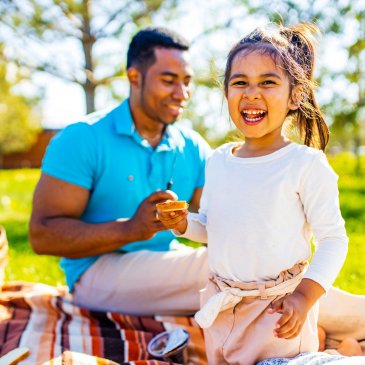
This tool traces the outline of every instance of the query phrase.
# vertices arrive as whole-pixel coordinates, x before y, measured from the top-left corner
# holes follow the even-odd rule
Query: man
[[[192,72],[188,52],[189,45],[182,37],[164,28],[148,28],[136,34],[129,47],[127,58],[127,72],[130,85],[130,98],[93,124],[77,123],[66,128],[52,140],[43,161],[41,176],[35,191],[30,226],[30,242],[36,253],[63,257],[61,266],[65,272],[68,285],[77,304],[95,310],[108,310],[140,315],[161,314],[185,314],[195,312],[199,306],[199,289],[204,287],[208,272],[205,248],[192,249],[178,243],[156,217],[155,203],[171,199],[188,200],[193,211],[198,209],[204,178],[205,162],[210,150],[208,145],[196,132],[173,125],[185,107],[190,96]]]

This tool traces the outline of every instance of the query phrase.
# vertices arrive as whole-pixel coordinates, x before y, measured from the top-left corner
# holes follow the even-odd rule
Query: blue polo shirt
[[[94,122],[89,121],[76,123],[67,127],[54,137],[47,149],[42,166],[43,173],[90,190],[90,200],[80,220],[89,223],[98,223],[111,221],[121,218],[129,218],[133,216],[141,202],[149,195],[157,190],[165,190],[169,181],[173,180],[173,190],[181,200],[190,201],[195,189],[204,186],[204,172],[206,159],[210,153],[210,147],[200,135],[190,129],[174,125],[169,125],[159,145],[154,149],[138,133],[134,126],[127,99],[110,112]],[[131,243],[123,247],[121,251],[126,252],[142,250],[165,251],[172,249],[173,235],[169,230],[158,233],[150,240]],[[65,272],[67,283],[71,290],[74,284],[82,274],[86,270],[96,261],[99,256],[77,259],[62,258],[61,266]]]

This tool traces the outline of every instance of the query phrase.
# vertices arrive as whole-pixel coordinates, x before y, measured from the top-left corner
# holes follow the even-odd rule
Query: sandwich
[[[167,212],[180,210],[184,210],[188,208],[189,206],[189,204],[185,201],[168,201],[161,203],[157,203],[156,206],[157,209],[162,212]]]

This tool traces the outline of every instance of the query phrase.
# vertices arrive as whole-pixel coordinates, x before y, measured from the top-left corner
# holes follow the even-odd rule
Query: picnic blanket
[[[30,355],[18,364],[27,365],[49,364],[56,365],[64,364],[71,365],[115,365],[119,364],[128,365],[160,365],[168,363],[151,357],[147,351],[147,344],[156,334],[178,327],[183,328],[189,332],[190,338],[187,350],[188,356],[188,364],[207,364],[204,347],[203,332],[191,317],[177,317],[157,316],[145,317],[131,316],[115,313],[90,311],[79,307],[73,304],[65,287],[56,288],[49,285],[22,282],[9,282],[3,284],[0,294],[0,357],[18,347],[29,347]]]
[[[202,331],[192,317],[177,317],[157,316],[143,317],[123,315],[118,313],[89,311],[74,305],[66,288],[62,286],[58,288],[38,283],[16,282],[7,282],[0,289],[0,357],[19,347],[29,347],[30,355],[18,364],[25,365],[59,365],[63,364],[74,365],[133,365],[162,365],[168,363],[151,357],[147,351],[147,344],[156,334],[178,327],[184,328],[190,335],[190,341],[187,349],[188,357],[187,364],[192,364],[207,365]],[[322,300],[319,321],[328,333],[327,348],[334,348],[344,338],[350,336],[355,337],[365,348],[365,296],[353,295],[335,288]],[[320,353],[302,354],[293,359],[267,359],[259,365],[320,365],[324,364],[337,365],[350,365],[365,364],[365,356],[348,358]]]

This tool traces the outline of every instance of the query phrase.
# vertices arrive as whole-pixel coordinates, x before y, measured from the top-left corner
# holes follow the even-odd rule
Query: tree
[[[13,70],[10,72],[11,65],[6,63],[1,56],[1,46],[0,48],[0,136],[0,156],[8,153],[25,151],[31,147],[35,140],[40,127],[39,126],[40,119],[39,115],[35,109],[37,99],[23,96],[15,92],[14,88],[21,80],[21,72],[13,65]],[[14,74],[10,79],[9,75],[10,73]]]
[[[206,134],[218,134],[219,128],[210,127],[215,123],[220,123],[220,117],[214,108],[219,102],[210,97],[217,89],[218,84],[211,81],[222,73],[222,66],[228,50],[223,48],[230,45],[254,26],[272,21],[287,24],[306,21],[315,21],[324,33],[320,46],[321,53],[317,77],[321,86],[319,94],[327,96],[320,101],[332,123],[333,136],[330,140],[341,144],[346,140],[347,145],[359,145],[364,143],[361,136],[364,126],[364,70],[364,5],[362,0],[309,0],[302,2],[290,0],[264,0],[257,2],[250,0],[228,0],[196,4],[194,12],[205,8],[197,25],[200,29],[193,39],[192,53],[194,61],[199,61],[195,79],[199,90],[204,90],[205,96],[199,95],[186,115],[195,120],[194,125]],[[87,114],[95,109],[95,91],[105,85],[117,99],[126,94],[125,82],[121,90],[119,80],[124,77],[124,55],[132,34],[141,27],[148,25],[158,19],[158,23],[174,24],[186,14],[186,1],[170,0],[127,0],[121,5],[110,0],[97,1],[87,0],[1,0],[0,5],[0,37],[7,38],[7,53],[8,59],[75,83],[82,87],[86,95]],[[348,62],[340,71],[332,69],[336,59],[326,57],[328,43],[333,39],[337,40],[338,50],[346,54]],[[357,96],[350,96],[333,87],[342,81],[350,89],[358,89]],[[43,54],[45,47],[54,54],[49,57]],[[79,50],[71,55],[68,50],[75,48]],[[210,141],[216,136],[209,136]],[[354,108],[358,111],[352,114]],[[346,120],[345,125],[340,120]]]
[[[337,102],[334,108],[336,112],[333,121],[333,128],[340,138],[346,137],[345,142],[349,142],[357,157],[356,171],[359,173],[361,169],[360,149],[361,145],[365,144],[365,4],[361,8],[357,7],[351,8],[348,15],[352,22],[352,29],[362,37],[354,37],[349,43],[346,48],[348,57],[347,67],[345,73],[336,76],[345,80],[346,88],[346,93],[343,89],[337,91],[336,96]]]
[[[86,113],[95,111],[95,92],[98,87],[109,85],[118,78],[125,76],[121,56],[121,52],[117,55],[116,48],[120,50],[120,42],[128,43],[131,33],[139,27],[149,25],[155,13],[166,14],[176,6],[176,0],[129,0],[118,2],[108,1],[78,0],[3,0],[0,10],[0,19],[2,27],[11,38],[12,46],[8,53],[9,59],[37,71],[46,72],[67,81],[75,83],[81,86],[85,93]],[[74,49],[75,44],[79,50],[79,54],[69,54],[69,49]],[[46,47],[53,52],[51,57],[45,56],[44,51]],[[103,52],[101,48],[109,50],[112,46],[110,54]]]

